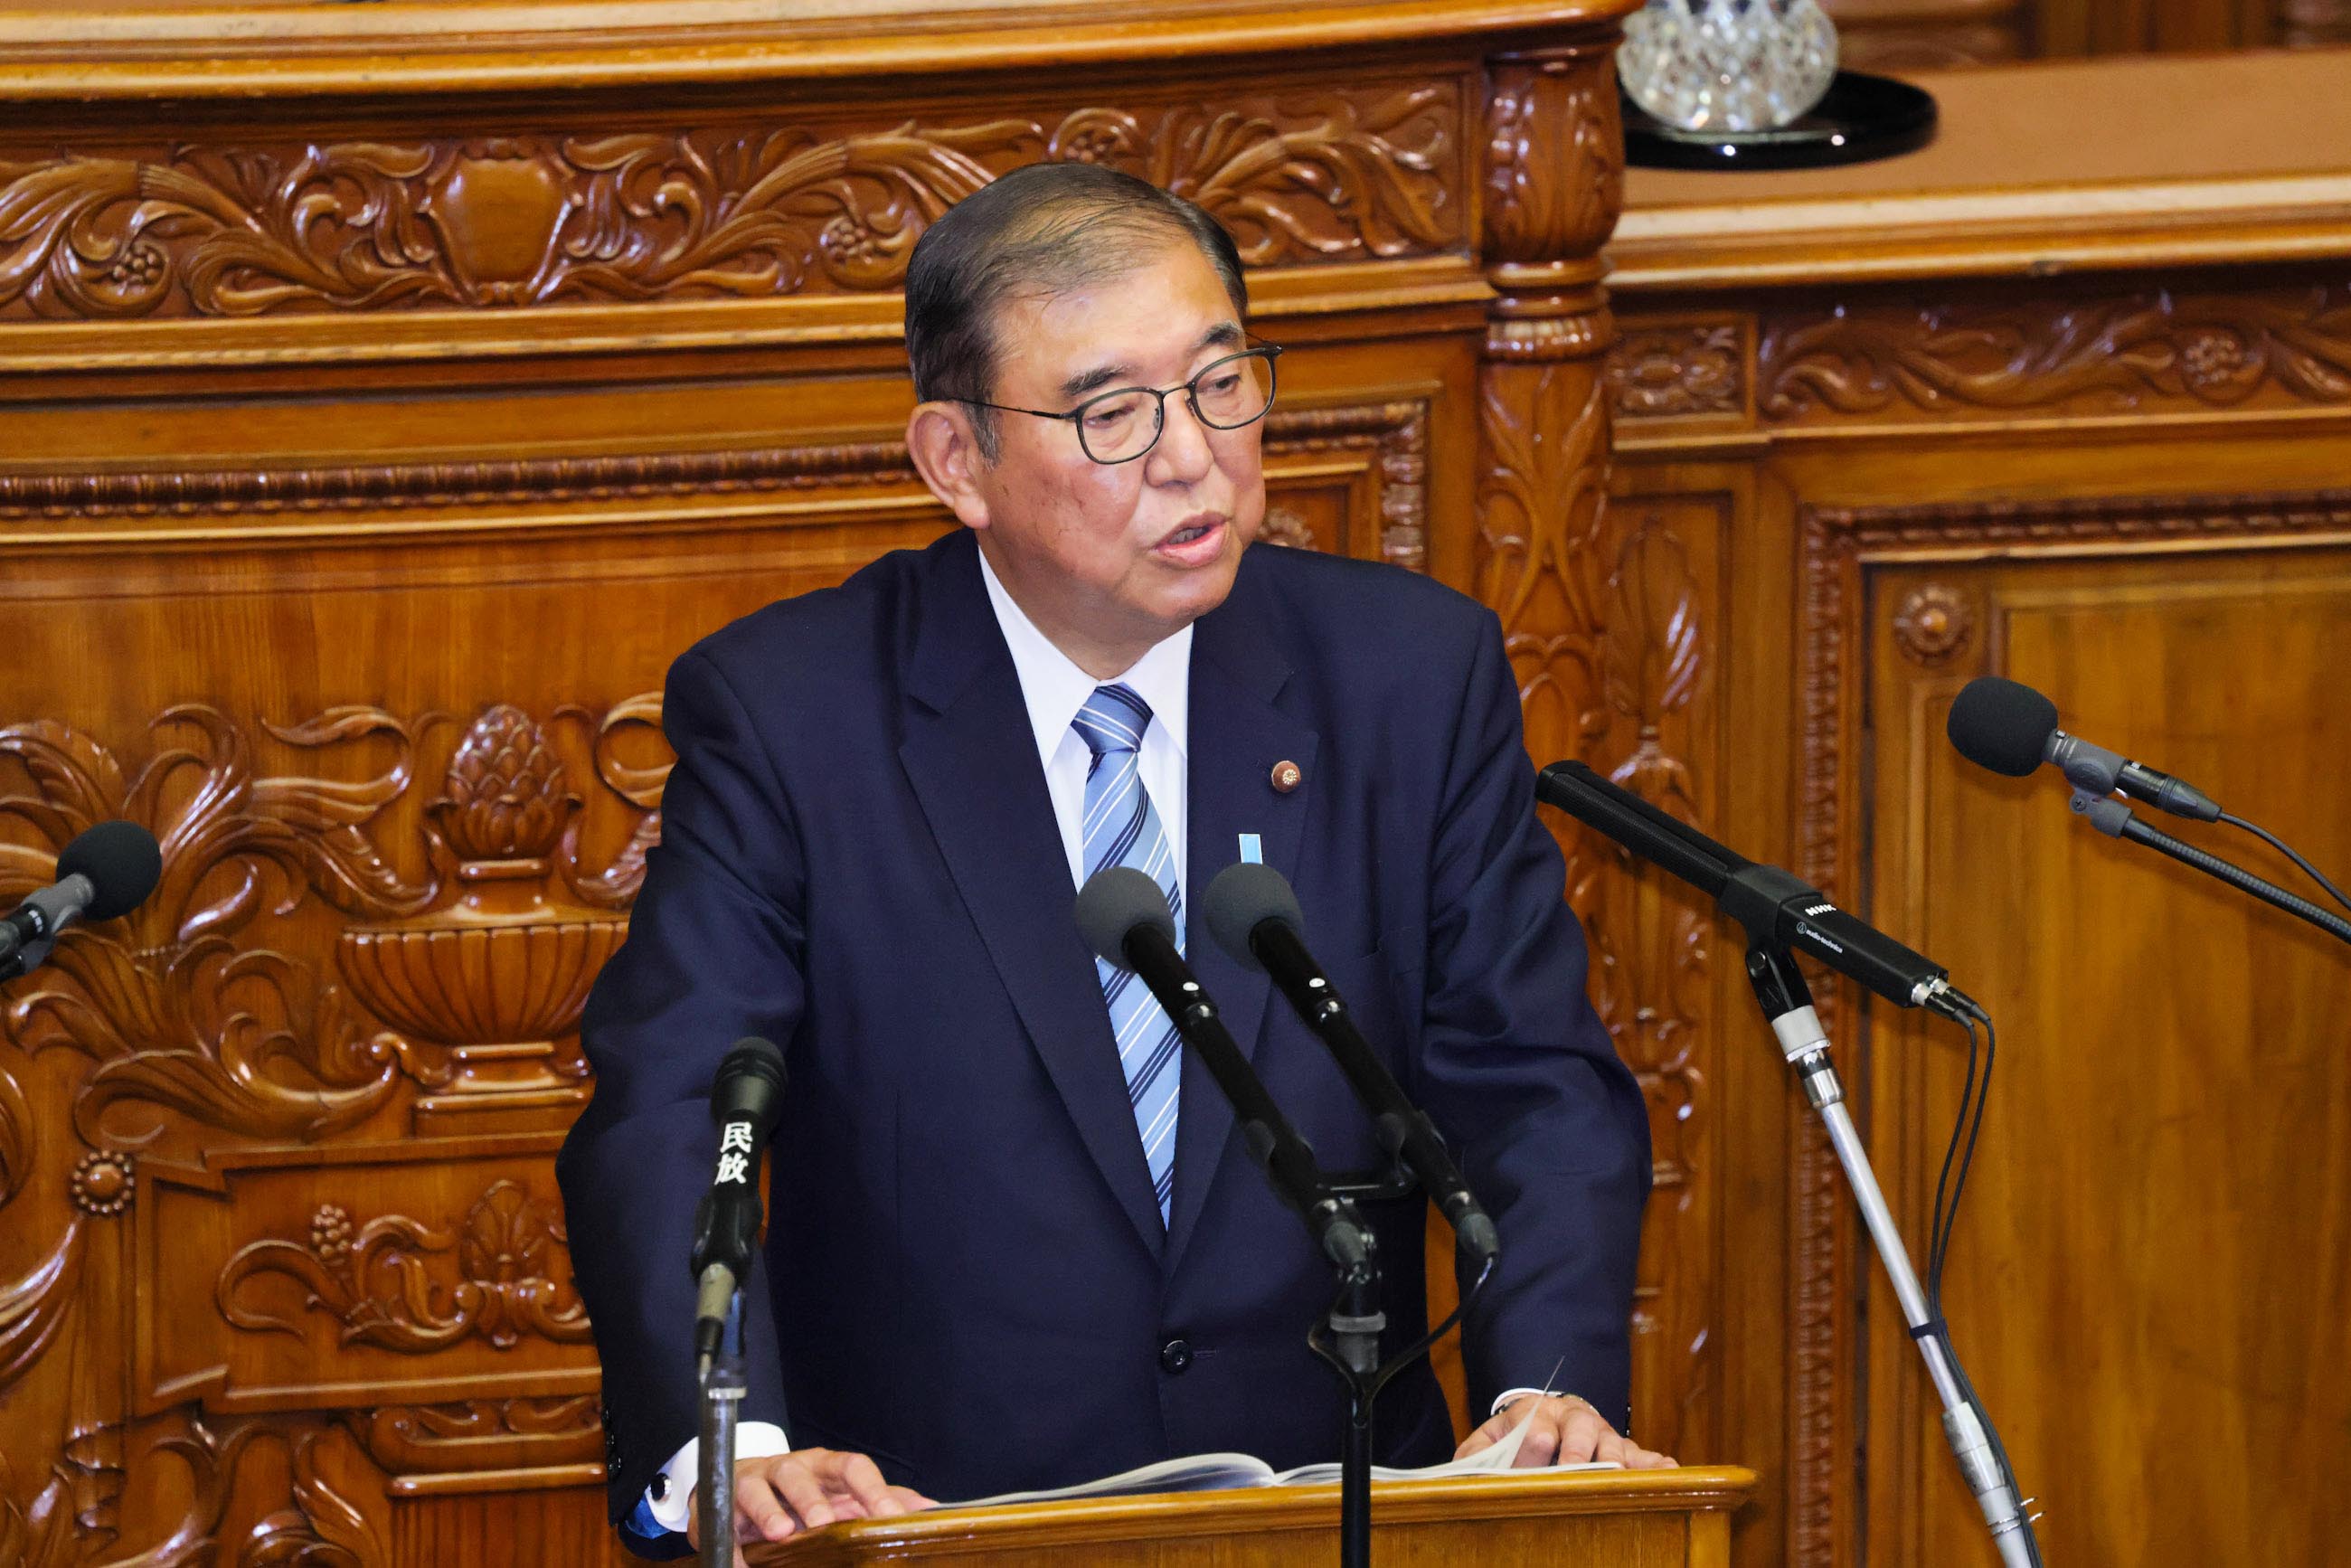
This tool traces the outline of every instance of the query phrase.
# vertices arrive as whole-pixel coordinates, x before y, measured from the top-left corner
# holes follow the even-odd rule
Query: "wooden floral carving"
[[[34,982],[17,991],[0,1018],[10,1039],[26,1051],[68,1046],[98,1063],[75,1101],[75,1126],[89,1145],[143,1143],[155,1133],[107,1126],[108,1107],[129,1101],[170,1108],[203,1123],[255,1136],[310,1136],[361,1119],[388,1093],[395,1068],[332,985],[318,985],[304,960],[269,948],[238,949],[232,938],[265,912],[287,913],[308,893],[354,916],[394,915],[423,906],[435,887],[406,881],[366,837],[365,825],[407,787],[412,734],[397,720],[375,708],[342,707],[272,734],[296,748],[329,750],[371,736],[392,738],[396,755],[386,771],[355,782],[259,774],[245,731],[214,707],[183,704],[157,719],[158,749],[131,779],[110,752],[72,727],[43,719],[0,728],[0,754],[13,758],[36,789],[0,799],[0,814],[18,818],[57,848],[94,821],[123,816],[154,829],[162,846],[163,873],[151,899],[118,923],[70,931]],[[47,880],[53,852],[0,844],[0,897],[13,897]]]
[[[1759,407],[1771,419],[1871,415],[1902,408],[2003,411],[2125,411],[2154,405],[2229,406],[2270,389],[2299,401],[2331,403],[2351,401],[2351,286],[2330,285],[2304,289],[2204,297],[2159,290],[2082,301],[1975,302],[1917,308],[1899,306],[1841,308],[1824,316],[1771,322],[1759,345]]]
[[[1740,329],[1734,322],[1628,327],[1607,356],[1607,372],[1615,416],[1622,418],[1651,418],[1708,414],[1733,414],[1741,412],[1745,367]]]
[[[0,166],[0,309],[29,318],[247,317],[283,311],[479,308],[880,290],[897,287],[918,236],[946,208],[1010,168],[1047,158],[1116,163],[1192,197],[1229,224],[1251,263],[1424,254],[1463,242],[1463,221],[1447,190],[1458,146],[1459,90],[1450,83],[1249,98],[1222,108],[1078,108],[1051,118],[1000,117],[944,126],[909,120],[882,124],[305,143],[277,146],[181,145],[146,156],[61,155]]]
[[[566,1233],[559,1207],[539,1203],[516,1183],[501,1180],[484,1192],[455,1229],[439,1229],[404,1216],[388,1215],[357,1226],[347,1210],[330,1202],[318,1208],[305,1240],[265,1239],[249,1243],[231,1258],[215,1284],[214,1297],[226,1321],[246,1330],[302,1334],[297,1321],[246,1301],[248,1282],[265,1275],[284,1275],[303,1286],[305,1308],[339,1319],[340,1341],[412,1354],[434,1351],[472,1335],[505,1351],[533,1335],[559,1343],[586,1343],[590,1333],[585,1312],[575,1292],[555,1277],[569,1271],[561,1249]],[[438,1283],[432,1260],[455,1252],[455,1281]]]

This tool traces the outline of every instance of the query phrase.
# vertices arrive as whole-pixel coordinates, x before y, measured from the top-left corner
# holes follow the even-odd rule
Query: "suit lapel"
[[[1074,925],[1072,886],[1018,677],[980,580],[976,547],[966,532],[935,549],[928,563],[906,676],[907,724],[900,758],[959,894],[1051,1081],[1096,1165],[1148,1249],[1158,1256],[1165,1239],[1092,961]]]
[[[1264,862],[1294,878],[1306,817],[1315,792],[1317,733],[1274,704],[1292,672],[1269,633],[1272,607],[1264,602],[1245,563],[1233,592],[1223,605],[1196,623],[1190,671],[1187,755],[1186,956],[1244,1055],[1254,1057],[1271,986],[1264,973],[1234,961],[1217,946],[1201,914],[1207,884],[1238,858],[1240,834],[1258,835]],[[1185,1052],[1166,1267],[1176,1267],[1200,1217],[1235,1124],[1231,1106],[1189,1050]],[[1281,794],[1270,782],[1274,766],[1285,760],[1297,764],[1303,777],[1296,789]]]

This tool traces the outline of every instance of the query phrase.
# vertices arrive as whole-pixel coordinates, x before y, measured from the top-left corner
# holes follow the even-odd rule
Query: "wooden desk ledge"
[[[745,1557],[756,1568],[805,1568],[871,1562],[1149,1563],[1161,1568],[1197,1563],[1228,1568],[1291,1563],[1322,1564],[1335,1549],[1340,1488],[1332,1486],[1253,1489],[1046,1503],[1003,1509],[941,1509],[893,1520],[846,1521],[785,1543],[748,1545]],[[1728,1515],[1741,1507],[1758,1482],[1754,1471],[1734,1467],[1691,1467],[1668,1470],[1582,1472],[1376,1483],[1374,1505],[1375,1559],[1384,1567],[1474,1562],[1485,1568],[1537,1563],[1663,1568],[1669,1563],[1727,1564]]]

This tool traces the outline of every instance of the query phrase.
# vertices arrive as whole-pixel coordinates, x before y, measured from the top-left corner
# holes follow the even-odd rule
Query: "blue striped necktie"
[[[1160,884],[1174,916],[1179,952],[1186,937],[1182,897],[1173,850],[1139,775],[1139,747],[1151,718],[1150,707],[1138,694],[1122,684],[1098,686],[1072,721],[1072,727],[1092,753],[1083,800],[1082,854],[1087,878],[1113,864],[1141,870]],[[1098,973],[1163,1223],[1169,1218],[1180,1071],[1178,1032],[1154,996],[1133,972],[1097,958]]]

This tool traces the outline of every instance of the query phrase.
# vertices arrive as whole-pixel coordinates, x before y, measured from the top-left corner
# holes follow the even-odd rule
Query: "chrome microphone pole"
[[[2036,1568],[2038,1561],[2028,1521],[2000,1461],[1990,1425],[1944,1343],[1945,1325],[1935,1320],[1845,1103],[1844,1091],[1829,1056],[1829,1042],[1793,957],[1785,950],[1758,945],[1746,956],[1750,979],[1786,1060],[1794,1070],[1809,1103],[1818,1112],[1900,1307],[1910,1338],[1917,1345],[1943,1410],[1945,1436],[1982,1511],[2006,1568]]]
[[[734,1479],[739,1406],[748,1388],[742,1343],[742,1293],[738,1287],[731,1291],[723,1337],[716,1352],[697,1358],[701,1399],[696,1508],[700,1528],[700,1562],[715,1568],[731,1568],[736,1550]]]

